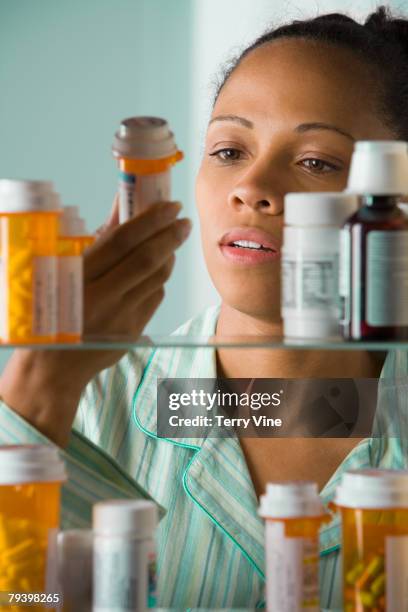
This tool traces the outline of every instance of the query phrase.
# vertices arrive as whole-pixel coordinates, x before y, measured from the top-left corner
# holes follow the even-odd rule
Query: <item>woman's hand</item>
[[[152,205],[136,217],[121,225],[118,224],[118,202],[116,198],[110,219],[98,233],[96,241],[86,252],[84,260],[84,336],[91,340],[136,340],[162,301],[164,294],[164,283],[168,280],[174,265],[176,249],[185,241],[192,227],[188,219],[176,219],[181,207],[178,203],[165,202]],[[100,371],[114,364],[125,352],[116,350],[35,350],[19,349],[14,352],[0,379],[0,395],[7,404],[46,435],[62,446],[67,443],[81,392],[89,381]]]
[[[137,217],[121,225],[116,224],[117,204],[111,221],[103,229],[93,246],[87,250],[84,264],[85,304],[84,331],[85,339],[94,340],[102,339],[124,341],[137,339],[164,297],[164,284],[171,274],[175,260],[175,250],[182,244],[189,234],[191,225],[188,219],[176,220],[181,207],[179,203],[167,203],[154,204]]]

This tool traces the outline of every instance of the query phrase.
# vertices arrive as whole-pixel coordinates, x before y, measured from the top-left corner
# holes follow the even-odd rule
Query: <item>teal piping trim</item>
[[[148,431],[141,423],[137,415],[136,408],[136,404],[138,399],[139,393],[145,378],[148,368],[149,368],[157,350],[157,348],[153,350],[153,351],[150,357],[143,372],[139,385],[134,396],[133,401],[132,415],[135,422],[137,426],[142,432],[156,440],[159,440],[174,444],[174,445],[193,450],[199,450],[201,447],[193,445],[180,443],[168,438],[162,438],[158,436],[152,432]]]
[[[192,500],[195,505],[199,507],[222,532],[234,543],[257,573],[264,582],[266,577],[262,571],[248,554],[242,547],[210,513],[198,502],[189,489],[186,482],[186,478],[192,462],[201,449],[201,447],[186,444],[183,444],[167,438],[160,438],[155,434],[144,428],[137,416],[136,409],[136,405],[137,399],[148,369],[150,366],[157,349],[154,349],[148,361],[144,370],[138,387],[134,396],[133,403],[132,415],[137,426],[141,431],[153,439],[167,442],[184,448],[188,448],[195,451],[186,468],[183,474],[183,487],[188,497]]]
[[[265,580],[265,576],[262,571],[248,554],[242,547],[226,530],[196,499],[192,494],[187,485],[186,478],[191,465],[193,461],[196,457],[197,453],[193,455],[193,456],[187,466],[185,471],[183,475],[183,487],[186,493],[191,499],[218,527],[232,542],[236,545],[243,555],[249,562],[261,578],[261,579]]]
[[[161,438],[144,428],[137,415],[136,409],[136,405],[140,390],[153,359],[158,348],[155,348],[150,356],[143,372],[139,385],[134,396],[133,402],[132,415],[137,426],[141,431],[151,438],[173,444],[182,448],[187,448],[196,452],[200,451],[201,447],[193,445],[180,443],[168,438]],[[194,454],[187,466],[183,476],[183,488],[190,499],[215,523],[218,527],[238,548],[253,567],[260,577],[265,581],[265,576],[262,571],[241,546],[216,520],[194,497],[188,488],[186,482],[186,476],[192,462],[196,455]],[[319,553],[319,557],[323,557],[340,549],[340,545],[336,545]]]
[[[321,552],[320,553],[320,557],[322,557],[332,553],[338,550],[340,550],[340,545],[336,545],[328,549]]]

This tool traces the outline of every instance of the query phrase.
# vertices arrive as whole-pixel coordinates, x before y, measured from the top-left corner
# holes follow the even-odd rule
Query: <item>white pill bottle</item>
[[[282,255],[281,309],[285,337],[302,338],[327,338],[339,336],[340,303],[339,294],[339,275],[340,229],[344,222],[358,207],[358,199],[354,194],[321,192],[310,193],[290,193],[285,196],[284,217],[285,222]]]
[[[156,560],[154,534],[157,523],[157,507],[153,502],[141,500],[110,500],[94,504],[93,511],[94,549],[93,560],[93,612],[127,612],[131,610],[141,612],[156,607]]]
[[[57,567],[58,571],[59,589],[62,595],[63,605],[59,608],[65,612],[92,612],[92,582],[93,560],[93,533],[91,529],[71,529],[59,531],[57,538],[57,551],[58,560]]]

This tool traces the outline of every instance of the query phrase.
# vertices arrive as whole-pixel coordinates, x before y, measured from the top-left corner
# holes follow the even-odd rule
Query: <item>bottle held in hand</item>
[[[122,121],[118,131],[116,132],[112,149],[114,155],[118,162],[119,172],[119,219],[120,223],[127,221],[153,203],[171,200],[171,167],[183,158],[183,153],[178,149],[168,123],[163,119],[155,117],[132,117]]]

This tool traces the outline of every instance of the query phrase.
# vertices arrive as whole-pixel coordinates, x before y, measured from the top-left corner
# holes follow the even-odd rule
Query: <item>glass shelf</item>
[[[347,342],[340,338],[323,339],[305,339],[262,336],[235,336],[203,337],[187,335],[154,335],[150,336],[142,336],[136,340],[123,337],[106,337],[90,338],[85,341],[68,344],[64,343],[42,344],[0,344],[0,349],[21,348],[48,350],[117,350],[128,351],[143,347],[164,348],[207,348],[212,349],[216,348],[245,349],[249,348],[268,349],[328,350],[337,351],[375,351],[408,350],[408,341],[359,341]]]

